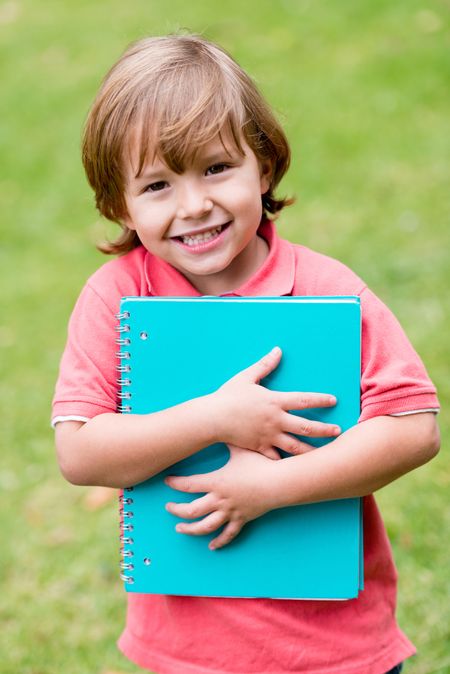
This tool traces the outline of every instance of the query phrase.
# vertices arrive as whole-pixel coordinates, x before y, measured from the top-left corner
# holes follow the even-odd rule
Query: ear
[[[121,224],[127,228],[134,231],[136,230],[136,227],[131,219],[128,214],[126,216],[121,218]]]
[[[263,195],[269,190],[273,174],[273,170],[272,161],[267,159],[260,162],[260,180],[261,194]]]

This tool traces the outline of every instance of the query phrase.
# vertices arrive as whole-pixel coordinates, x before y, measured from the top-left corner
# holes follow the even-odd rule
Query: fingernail
[[[339,435],[341,432],[341,428],[338,426],[337,426],[333,428],[334,435]]]
[[[329,402],[332,404],[336,404],[337,400],[337,398],[335,396],[331,395],[329,397]]]
[[[177,524],[175,528],[176,531],[178,532],[182,532],[182,525],[178,524]]]
[[[210,543],[208,547],[209,547],[210,550],[215,550],[216,548],[216,546],[212,543]]]
[[[272,349],[271,354],[276,355],[278,355],[281,351],[280,347],[278,346],[277,346]]]

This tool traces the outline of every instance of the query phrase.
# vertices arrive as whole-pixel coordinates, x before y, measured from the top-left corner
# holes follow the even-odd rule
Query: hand
[[[327,394],[298,392],[284,392],[272,391],[259,384],[260,380],[265,377],[277,367],[281,359],[281,350],[277,347],[267,355],[229,380],[211,396],[212,405],[211,410],[217,421],[217,436],[219,441],[252,450],[273,459],[280,457],[273,447],[281,449],[291,454],[301,454],[313,448],[291,434],[310,437],[336,437],[340,432],[340,428],[334,424],[311,421],[293,414],[289,414],[288,410],[299,410],[322,407],[329,407],[336,404],[335,397]]]
[[[209,473],[187,476],[169,476],[164,480],[171,488],[188,493],[207,492],[202,496],[189,503],[167,503],[166,508],[169,512],[181,518],[191,519],[202,517],[202,519],[192,523],[178,523],[175,528],[178,532],[197,536],[210,534],[225,524],[223,531],[209,543],[209,548],[213,550],[224,546],[232,541],[238,534],[246,523],[277,507],[277,503],[274,496],[274,471],[278,463],[252,451],[229,445],[230,458],[227,464],[218,470]]]

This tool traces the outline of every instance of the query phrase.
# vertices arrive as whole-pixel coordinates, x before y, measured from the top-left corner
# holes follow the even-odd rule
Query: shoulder
[[[140,246],[124,255],[110,260],[104,264],[90,276],[85,285],[85,290],[97,296],[100,300],[114,311],[116,312],[119,299],[125,296],[139,296],[147,294],[147,286],[145,269],[146,249]]]
[[[296,261],[296,294],[311,295],[361,295],[367,284],[345,264],[336,259],[298,244],[291,244],[293,249]]]

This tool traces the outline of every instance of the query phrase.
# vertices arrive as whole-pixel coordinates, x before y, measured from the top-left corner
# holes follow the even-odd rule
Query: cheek
[[[148,201],[143,200],[140,204],[135,205],[130,214],[132,220],[135,226],[150,233],[155,232],[167,221],[167,209],[162,204],[158,205]]]
[[[253,215],[262,209],[260,185],[259,181],[253,181],[248,184],[240,184],[235,187],[231,195],[236,208],[242,211],[244,215],[251,212]]]

